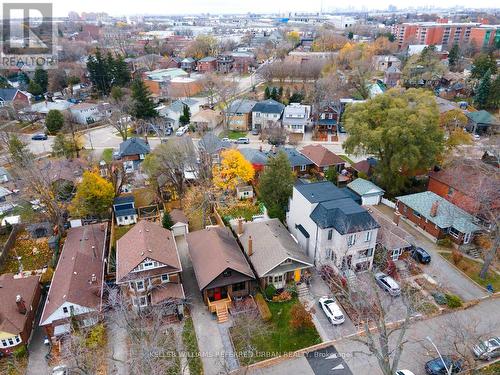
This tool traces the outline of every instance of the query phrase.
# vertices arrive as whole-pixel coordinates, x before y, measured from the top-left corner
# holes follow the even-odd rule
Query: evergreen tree
[[[348,39],[352,40],[354,36],[353,32],[351,31],[349,32],[348,33]]]
[[[168,229],[170,230],[171,228],[174,224],[169,212],[165,211],[163,215],[162,222],[162,224],[163,228]]]
[[[99,48],[96,48],[95,56],[89,55],[87,63],[87,69],[89,73],[89,78],[93,85],[94,90],[98,92],[101,95],[108,95],[111,89],[112,83],[112,72],[109,65],[109,54],[107,60],[103,57]]]
[[[282,101],[283,97],[283,86],[280,86],[278,90],[278,100],[281,101]]]
[[[271,93],[269,87],[270,86],[266,86],[264,94],[264,96],[266,100],[271,98]]]
[[[487,107],[490,95],[491,83],[491,70],[488,69],[483,76],[477,89],[475,94],[474,99],[480,109],[486,108]]]
[[[277,87],[273,87],[271,93],[271,99],[276,100],[278,100],[278,92],[276,88]]]
[[[32,80],[29,84],[28,86],[28,90],[27,91],[33,95],[36,96],[43,94],[43,91],[39,84]]]
[[[455,43],[450,50],[448,55],[448,59],[450,68],[456,68],[457,65],[460,58],[460,50],[458,44]]]
[[[257,191],[260,199],[265,205],[268,211],[269,216],[273,218],[278,218],[283,221],[285,218],[285,213],[289,198],[292,194],[293,185],[295,180],[290,164],[286,155],[282,150],[276,156],[270,158],[266,167],[260,177]]]
[[[338,173],[336,167],[332,166],[330,166],[325,173],[325,179],[337,185],[338,181]]]
[[[471,77],[473,78],[482,79],[488,70],[490,70],[490,74],[496,74],[497,70],[497,66],[495,58],[491,55],[484,54],[480,54],[475,58],[473,62],[473,66],[471,72]]]
[[[490,108],[497,110],[500,106],[500,74],[497,74],[497,75],[491,86],[488,101]]]
[[[114,76],[113,84],[119,86],[125,86],[129,84],[131,80],[131,76],[127,64],[122,56],[118,56],[113,62],[114,66],[113,72]]]
[[[186,125],[190,123],[190,117],[191,115],[189,106],[185,105],[183,107],[183,114],[179,117],[179,121],[182,125]]]
[[[34,159],[34,156],[29,149],[27,144],[26,144],[20,139],[15,135],[10,135],[8,142],[8,150],[11,158],[14,163],[15,164],[22,167],[30,165]]]
[[[132,108],[132,115],[137,119],[148,119],[159,116],[155,108],[155,105],[151,97],[151,93],[142,80],[138,78],[133,83],[131,88],[133,101]]]
[[[52,134],[56,133],[61,129],[64,124],[64,118],[62,113],[58,110],[50,110],[47,115],[45,120],[47,131]]]
[[[75,154],[76,150],[75,145],[71,138],[68,137],[61,133],[58,133],[54,139],[54,142],[52,146],[52,151],[55,156],[68,158],[68,159],[72,158]]]
[[[38,84],[41,89],[42,93],[44,93],[47,91],[48,83],[48,75],[47,71],[42,68],[38,67],[35,71],[33,81],[37,84]]]

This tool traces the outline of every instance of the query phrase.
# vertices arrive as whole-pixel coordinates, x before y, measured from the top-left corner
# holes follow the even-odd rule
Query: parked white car
[[[176,132],[176,136],[182,136],[187,132],[188,128],[187,124],[186,126],[179,127],[177,131]]]
[[[337,303],[334,298],[325,296],[319,299],[319,304],[323,311],[327,317],[331,324],[336,325],[342,324],[345,320],[344,314]]]
[[[403,369],[405,370],[398,370],[396,371],[396,375],[414,375],[414,373],[409,370]]]
[[[386,291],[392,296],[399,296],[401,292],[399,285],[393,278],[385,274],[385,273],[380,272],[374,275],[377,283],[382,289]]]

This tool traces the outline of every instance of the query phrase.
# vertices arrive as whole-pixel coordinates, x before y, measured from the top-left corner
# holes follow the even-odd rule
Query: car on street
[[[481,342],[474,346],[473,346],[472,350],[476,358],[483,360],[488,360],[488,361],[492,359],[500,356],[500,337],[492,337],[487,340]]]
[[[178,128],[176,132],[176,136],[182,136],[187,132],[188,128],[187,124],[186,126],[182,126]]]
[[[223,137],[221,141],[224,142],[230,142],[230,139],[228,137],[224,137],[224,139]]]
[[[427,375],[447,375],[447,369],[452,369],[452,374],[456,374],[462,371],[462,363],[460,360],[456,360],[449,356],[443,355],[445,356],[435,358],[425,363],[425,368]]]
[[[61,365],[54,367],[52,370],[52,375],[65,375],[69,374],[69,371],[66,365]]]
[[[414,375],[414,373],[413,372],[409,370],[404,369],[402,370],[397,370],[395,374],[396,375]]]
[[[327,317],[331,324],[338,325],[344,323],[345,319],[344,315],[342,311],[337,303],[334,298],[325,296],[319,299],[319,304],[321,308]]]
[[[472,135],[474,140],[477,141],[481,140],[480,139],[480,136],[478,134],[474,134]]]
[[[259,129],[253,129],[251,132],[252,135],[259,135],[260,131],[259,133]]]
[[[31,137],[32,140],[47,140],[48,138],[49,137],[45,134],[36,134]]]
[[[399,296],[401,292],[399,285],[393,278],[386,274],[382,272],[379,272],[375,274],[375,278],[377,283],[382,289],[386,291],[392,296]]]
[[[411,254],[414,259],[423,264],[427,264],[431,262],[431,257],[429,253],[424,249],[420,247],[416,247],[411,250]]]
[[[241,137],[237,139],[236,143],[239,144],[249,144],[250,142],[249,138],[243,137]]]

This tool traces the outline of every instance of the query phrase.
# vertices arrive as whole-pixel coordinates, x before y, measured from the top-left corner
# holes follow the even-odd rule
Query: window
[[[141,297],[139,299],[139,304],[142,308],[143,307],[147,306],[147,297],[145,296]]]
[[[63,313],[66,313],[67,315],[68,311],[68,308],[67,307],[63,307],[62,311],[63,309]]]
[[[279,276],[274,276],[274,282],[279,282],[283,281],[283,275],[277,275]]]
[[[449,196],[453,195],[453,194],[455,190],[451,187],[450,186],[447,193]]]
[[[335,251],[334,253],[333,249],[327,248],[326,251],[326,257],[327,259],[332,261],[336,264],[337,257]]]
[[[369,242],[371,240],[372,236],[372,232],[371,231],[367,231],[369,232],[366,232],[365,237],[365,242]]]
[[[348,236],[347,242],[348,246],[353,246],[356,242],[356,235],[354,234],[352,234]]]
[[[283,264],[281,265],[291,264],[292,262],[293,261],[289,258],[287,259],[281,263]]]
[[[145,289],[144,282],[143,280],[139,280],[141,281],[136,281],[136,290],[143,290]]]
[[[11,347],[20,343],[21,341],[21,339],[19,335],[17,335],[15,336],[0,340],[0,347],[7,348],[7,347]]]
[[[146,269],[153,268],[155,264],[154,263],[153,261],[148,261],[150,262],[144,262],[143,265],[144,269]]]
[[[232,289],[233,292],[241,291],[246,289],[246,282],[241,282],[239,283],[233,284]]]
[[[329,229],[328,232],[328,240],[331,241],[333,236],[333,229]]]
[[[452,227],[450,227],[449,230],[449,232],[453,237],[458,238],[460,236],[461,232],[460,232],[454,228]]]
[[[300,167],[300,171],[306,171],[307,167],[306,165],[301,165]]]
[[[371,248],[363,250],[362,250],[358,252],[358,258],[364,258],[371,257],[373,254],[373,249]]]
[[[169,282],[169,275],[167,274],[165,274],[161,276],[161,279],[162,283]]]
[[[230,277],[231,275],[231,270],[225,270],[223,273],[223,277]]]
[[[413,210],[413,215],[418,218],[422,217],[421,216],[416,210]]]

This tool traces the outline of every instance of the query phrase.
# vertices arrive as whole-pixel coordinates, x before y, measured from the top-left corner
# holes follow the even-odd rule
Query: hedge
[[[272,314],[266,301],[261,293],[257,293],[255,297],[255,300],[261,316],[264,321],[270,321],[272,317]]]
[[[193,322],[191,317],[185,319],[182,335],[182,337],[185,349],[187,352],[187,359],[188,363],[189,371],[191,375],[199,375],[203,374],[203,365],[200,356],[196,334],[194,328]]]
[[[446,294],[445,297],[446,297],[447,305],[450,308],[458,308],[462,306],[462,301],[460,297],[452,294]]]

